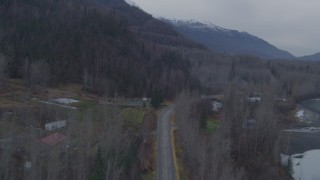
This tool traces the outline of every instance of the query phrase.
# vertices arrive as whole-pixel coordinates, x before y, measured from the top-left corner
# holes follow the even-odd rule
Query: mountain
[[[180,55],[167,46],[173,45],[180,46],[198,46],[198,45],[178,34],[171,26],[156,19],[139,9],[119,0],[24,0],[6,1],[0,1],[0,55],[7,60],[7,73],[10,78],[24,78],[27,85],[47,84],[54,87],[62,83],[82,83],[84,90],[102,95],[111,96],[115,94],[128,97],[149,96],[154,90],[161,89],[167,96],[172,96],[190,83],[190,64]]]
[[[129,25],[131,30],[139,34],[140,37],[148,41],[152,41],[153,43],[172,46],[186,47],[197,48],[203,48],[201,45],[185,37],[176,31],[171,25],[153,17],[153,16],[145,12],[134,4],[134,3],[130,1],[116,0],[85,0],[91,2],[96,2],[98,6],[107,8],[111,9],[119,14],[125,18]]]
[[[255,36],[249,34],[245,32],[238,32],[240,31],[226,29],[209,23],[202,23],[195,21],[189,21],[171,20],[161,19],[166,22],[171,23],[175,28],[175,29],[186,37],[204,45],[213,50],[220,52],[234,54],[241,54],[252,55],[264,58],[281,58],[290,59],[295,57],[288,52],[279,49],[265,41]]]
[[[320,60],[320,53],[316,53],[316,54],[305,56],[300,57],[297,59],[304,60]]]

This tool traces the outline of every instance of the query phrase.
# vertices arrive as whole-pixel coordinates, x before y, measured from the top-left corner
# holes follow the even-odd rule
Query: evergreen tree
[[[92,171],[90,178],[90,180],[104,180],[105,178],[105,166],[104,161],[101,154],[101,149],[99,148],[97,152],[95,163],[95,164]]]
[[[286,170],[289,176],[292,176],[293,174],[293,164],[291,156],[289,157],[288,158],[287,163],[285,167]]]
[[[151,101],[150,103],[154,108],[158,108],[159,107],[162,102],[163,104],[163,96],[161,91],[159,90],[154,90],[151,97]]]

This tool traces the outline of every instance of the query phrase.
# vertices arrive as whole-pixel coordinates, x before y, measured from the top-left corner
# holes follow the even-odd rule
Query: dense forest
[[[136,8],[130,6],[122,1],[40,0],[20,0],[14,1],[0,0],[0,7],[0,162],[0,179],[141,179],[155,170],[154,145],[154,136],[156,112],[145,101],[143,107],[117,106],[105,106],[103,100],[107,101],[110,97],[149,97],[154,95],[169,98],[173,97],[184,88],[197,88],[197,81],[190,76],[191,64],[177,51],[168,46],[202,47],[178,35],[171,27]],[[68,93],[80,101],[72,111],[60,105],[53,106],[42,102],[58,97],[57,93],[64,98]],[[68,127],[48,131],[44,126],[57,122],[66,122]],[[48,137],[62,142],[57,144],[43,143]],[[61,90],[73,84],[72,90]],[[159,99],[157,106],[163,101]]]
[[[269,60],[261,59],[257,57],[240,55],[234,56],[214,53],[204,50],[192,48],[194,49],[177,48],[177,51],[182,53],[184,57],[189,59],[192,69],[191,71],[193,76],[196,76],[202,86],[202,92],[205,94],[217,94],[225,92],[230,84],[232,83],[241,89],[245,89],[252,93],[262,91],[266,88],[271,88],[277,97],[292,99],[297,102],[310,98],[319,96],[320,79],[319,76],[320,61],[305,61],[277,59]]]
[[[142,37],[146,31],[135,31],[134,25],[140,22],[131,23],[121,11],[111,7],[119,2],[112,2],[101,4],[97,2],[83,2],[74,0],[48,1],[33,0],[23,1],[0,1],[1,22],[1,39],[0,43],[1,51],[7,62],[9,77],[26,79],[29,84],[42,82],[42,84],[55,85],[62,83],[75,82],[83,84],[85,90],[104,95],[111,96],[115,94],[127,96],[138,96],[149,95],[154,90],[161,87],[169,97],[173,95],[184,87],[191,86],[192,82],[189,76],[190,66],[179,54],[167,48]],[[176,83],[171,84],[174,78]],[[125,4],[127,8],[131,6]]]

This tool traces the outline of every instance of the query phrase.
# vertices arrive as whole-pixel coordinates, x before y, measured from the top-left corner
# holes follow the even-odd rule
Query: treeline
[[[101,6],[96,3],[86,1],[68,0],[53,1],[49,0],[16,0],[12,1],[0,0],[0,23],[1,27],[0,50],[6,58],[9,78],[25,78],[28,84],[40,81],[44,84],[53,85],[71,82],[82,83],[84,90],[93,92],[102,95],[112,96],[116,94],[126,96],[139,96],[148,95],[156,89],[164,89],[164,93],[168,96],[172,96],[183,88],[192,84],[189,74],[190,64],[182,56],[168,48],[144,39],[138,32],[133,30],[127,18],[109,5]],[[33,80],[33,74],[37,74]],[[41,80],[36,79],[42,76]]]
[[[225,54],[219,54],[197,49],[188,50],[182,49],[181,53],[190,60],[192,68],[192,75],[198,78],[202,87],[202,93],[207,94],[217,94],[225,92],[230,83],[234,83],[240,89],[246,89],[252,92],[261,92],[266,87],[272,87],[275,97],[291,99],[298,102],[309,98],[316,97],[320,95],[319,89],[320,85],[320,62],[316,61],[279,60],[266,60],[255,57],[247,56],[232,56]]]

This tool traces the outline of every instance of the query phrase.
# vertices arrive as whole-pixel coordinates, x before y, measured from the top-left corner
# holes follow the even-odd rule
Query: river
[[[303,102],[299,105],[297,115],[296,115],[304,125],[296,126],[290,129],[285,130],[285,133],[289,133],[290,137],[290,141],[288,151],[286,154],[290,155],[292,159],[293,173],[294,179],[299,180],[320,180],[320,116],[320,99],[312,99]]]

